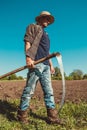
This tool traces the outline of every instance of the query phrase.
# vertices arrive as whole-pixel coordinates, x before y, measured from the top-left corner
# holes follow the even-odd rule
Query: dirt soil
[[[82,101],[86,101],[87,103],[87,80],[76,80],[74,81],[66,81],[66,94],[65,101],[67,101],[78,102],[82,100]],[[24,87],[26,85],[26,81],[0,81],[0,99],[2,100],[13,99],[20,98]],[[61,101],[62,93],[62,81],[52,81],[53,88],[54,92],[54,95],[56,103],[60,102]],[[37,98],[39,100],[43,98],[43,92],[39,83],[38,82],[35,93],[33,97],[33,98]]]

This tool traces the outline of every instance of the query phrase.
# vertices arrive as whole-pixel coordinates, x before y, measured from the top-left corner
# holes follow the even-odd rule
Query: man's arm
[[[31,57],[32,60],[35,60],[35,56],[36,56],[39,44],[43,33],[43,31],[41,27],[41,26],[34,24],[32,24],[28,26],[26,30],[26,32],[24,38],[25,43],[28,42],[30,42],[31,47],[27,50],[26,55],[27,56]]]
[[[52,63],[51,59],[50,58],[49,62],[51,73],[54,74],[55,72],[55,70]]]
[[[33,68],[34,66],[34,61],[28,56],[26,56],[26,64],[30,67],[28,68]],[[25,42],[25,52],[27,52],[31,46],[30,42]]]

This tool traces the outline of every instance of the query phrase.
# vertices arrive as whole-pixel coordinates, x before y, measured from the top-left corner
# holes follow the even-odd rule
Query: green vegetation
[[[21,76],[18,76],[15,74],[13,74],[9,76],[2,79],[3,80],[22,80],[25,79]]]
[[[83,74],[83,72],[81,70],[77,69],[75,70],[69,74],[69,75],[68,77],[65,73],[64,75],[66,80],[82,80],[87,79],[87,74]],[[55,67],[55,74],[52,74],[52,80],[61,80],[62,79],[60,71],[61,70],[57,67]]]
[[[30,110],[30,124],[28,125],[24,125],[20,123],[16,120],[17,110],[17,108],[19,104],[19,100],[7,100],[9,101],[0,100],[0,130],[87,130],[87,103],[83,102],[81,102],[78,104],[73,103],[69,102],[65,103],[65,104],[59,115],[60,118],[64,120],[64,125],[50,125],[46,123],[46,107],[45,109],[43,101],[39,101],[33,98],[31,102],[32,110]],[[58,104],[57,107],[56,105],[57,109],[58,109]]]

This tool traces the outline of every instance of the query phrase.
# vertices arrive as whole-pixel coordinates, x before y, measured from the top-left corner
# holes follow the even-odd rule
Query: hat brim
[[[38,23],[42,17],[47,17],[49,21],[49,24],[52,24],[54,21],[54,17],[52,15],[48,15],[42,14],[44,15],[37,16],[35,19]]]

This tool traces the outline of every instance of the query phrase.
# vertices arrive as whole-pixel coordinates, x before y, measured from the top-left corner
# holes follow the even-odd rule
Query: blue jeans
[[[23,93],[21,97],[20,108],[22,110],[26,110],[29,106],[30,101],[32,96],[33,96],[36,86],[38,80],[40,81],[42,88],[42,89],[44,93],[44,99],[46,107],[47,108],[55,108],[55,104],[54,99],[53,90],[51,82],[50,66],[46,65],[42,64],[44,63],[40,63],[36,65],[34,69],[30,69],[27,76],[27,80],[26,85],[24,89]]]

